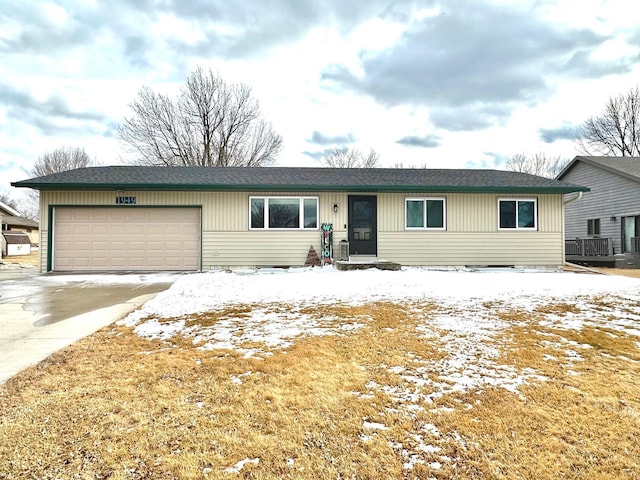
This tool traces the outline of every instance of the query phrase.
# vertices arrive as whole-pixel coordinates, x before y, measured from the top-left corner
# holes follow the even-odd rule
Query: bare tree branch
[[[38,158],[32,167],[27,173],[34,177],[39,177],[74,169],[87,167],[91,165],[91,159],[83,148],[62,147],[46,153]]]
[[[524,153],[518,153],[508,160],[504,166],[507,170],[551,178],[555,178],[569,162],[569,161],[558,156],[548,156],[543,153],[538,153],[531,155]]]
[[[370,151],[367,155],[363,155],[359,149],[345,147],[338,147],[326,153],[322,161],[323,165],[332,168],[373,168],[378,166],[380,157],[378,152],[372,149]]]
[[[91,166],[93,162],[83,148],[71,147],[61,147],[44,154],[37,159],[34,164],[27,172],[31,177],[39,177],[79,168],[83,168]],[[25,200],[22,206],[21,210],[26,217],[32,219],[37,220],[39,215],[39,191],[28,189]]]
[[[128,144],[131,150],[139,155],[139,163],[151,165],[220,166],[261,166],[274,162],[282,148],[282,139],[262,117],[258,101],[252,97],[251,88],[244,84],[229,84],[210,70],[206,72],[198,67],[188,78],[176,99],[155,93],[146,86],[140,91],[137,98],[131,105],[133,116],[125,119],[119,130],[120,139]]]
[[[582,154],[590,155],[594,154],[618,156],[640,156],[640,90],[637,86],[626,93],[609,99],[601,115],[589,118],[580,128],[576,141]]]

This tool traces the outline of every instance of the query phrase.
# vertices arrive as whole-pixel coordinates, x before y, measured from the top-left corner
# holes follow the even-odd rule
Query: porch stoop
[[[340,271],[359,270],[363,270],[371,268],[375,268],[381,270],[397,271],[401,269],[401,264],[370,256],[350,256],[349,260],[339,260],[334,262],[336,269]]]

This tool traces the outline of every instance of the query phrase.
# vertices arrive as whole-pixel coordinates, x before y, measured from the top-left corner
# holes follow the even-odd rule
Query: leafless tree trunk
[[[604,110],[600,116],[589,118],[581,127],[576,140],[582,153],[588,155],[595,154],[617,156],[640,156],[640,89],[636,86],[625,94],[621,94],[616,97],[611,97],[607,103]]]
[[[282,138],[273,129],[269,123],[262,119],[258,101],[253,98],[250,87],[243,84],[228,84],[210,70],[206,72],[199,68],[189,76],[175,101],[146,87],[139,92],[138,97],[131,105],[133,116],[125,119],[119,130],[120,138],[139,155],[139,163],[150,165],[219,166],[264,166],[274,161],[282,148]]]
[[[507,170],[552,178],[556,177],[568,163],[569,161],[558,156],[548,156],[542,153],[538,153],[531,155],[524,153],[520,153],[515,155],[506,162],[505,167]]]
[[[323,165],[332,168],[373,168],[378,166],[380,156],[375,150],[371,149],[369,153],[365,155],[357,149],[351,149],[345,146],[344,147],[336,148],[326,154],[322,161]]]

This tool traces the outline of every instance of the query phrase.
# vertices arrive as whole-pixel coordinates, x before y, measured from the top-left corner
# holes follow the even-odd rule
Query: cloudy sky
[[[228,81],[249,84],[265,115],[285,141],[278,166],[318,166],[324,151],[342,145],[380,152],[382,166],[424,166],[434,168],[500,168],[514,153],[542,153],[571,159],[577,152],[572,138],[575,127],[592,115],[600,114],[608,97],[626,92],[640,82],[640,9],[629,10],[630,0],[531,1],[445,0],[116,0],[2,0],[0,15],[0,191],[9,190],[9,182],[24,179],[35,158],[60,146],[82,147],[101,165],[121,164],[131,158],[117,138],[117,126],[130,112],[129,105],[143,85],[164,93],[175,93],[196,67],[211,68]]]

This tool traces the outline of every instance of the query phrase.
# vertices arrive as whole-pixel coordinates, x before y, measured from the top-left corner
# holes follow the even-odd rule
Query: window
[[[318,197],[250,197],[249,205],[250,211],[250,229],[318,229]]]
[[[499,229],[516,229],[535,230],[537,227],[537,201],[534,199],[499,199]]]
[[[621,217],[622,225],[622,238],[623,244],[622,243],[623,253],[636,253],[637,249],[635,237],[640,236],[640,216],[625,216]]]
[[[444,198],[407,198],[405,201],[405,229],[437,229],[444,230],[446,214]]]
[[[588,219],[587,222],[587,235],[591,236],[595,236],[600,235],[600,219]]]

